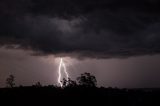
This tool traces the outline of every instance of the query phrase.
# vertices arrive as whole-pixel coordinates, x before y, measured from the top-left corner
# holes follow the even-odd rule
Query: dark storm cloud
[[[0,43],[3,45],[13,44],[20,45],[15,47],[26,49],[31,49],[35,51],[39,54],[44,54],[68,55],[84,57],[104,58],[117,57],[124,57],[140,55],[156,54],[160,53],[160,35],[159,37],[160,31],[159,32],[160,24],[160,8],[159,6],[160,2],[157,0],[96,0],[87,0],[83,1],[77,0],[0,0]]]

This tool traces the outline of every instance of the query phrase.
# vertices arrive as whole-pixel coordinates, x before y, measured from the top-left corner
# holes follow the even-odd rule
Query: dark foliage
[[[83,106],[85,105],[92,106],[97,104],[99,106],[103,105],[106,106],[154,106],[158,106],[160,95],[160,89],[122,89],[107,87],[109,88],[100,87],[96,87],[96,78],[92,75],[88,73],[84,73],[79,77],[77,78],[78,82],[74,81],[70,79],[66,80],[65,78],[63,81],[63,87],[53,86],[55,85],[42,86],[39,81],[33,86],[24,86],[9,88],[1,88],[0,91],[1,104],[5,103],[5,105],[27,106],[38,106],[42,105],[46,106],[73,105],[78,105]]]
[[[35,105],[33,106],[45,105],[43,106],[54,105],[52,106],[59,105],[83,105],[81,106],[87,105],[91,106],[96,104],[102,106],[100,105],[111,106],[153,106],[157,103],[159,103],[160,93],[160,89],[127,89],[107,88],[99,88],[95,87],[91,88],[85,87],[85,88],[80,86],[78,87],[69,87],[63,88],[52,86],[44,86],[42,87],[22,87],[6,88],[0,89],[0,91],[1,105],[3,102],[7,105],[26,106],[24,105],[30,106]]]
[[[36,84],[32,86],[34,87],[42,87],[41,83],[40,82],[36,82],[38,83],[34,83]]]
[[[9,87],[13,88],[15,85],[14,80],[15,82],[15,77],[12,75],[11,75],[6,79],[6,83],[7,87]]]
[[[96,87],[97,83],[97,81],[95,77],[96,76],[94,76],[89,73],[83,73],[85,74],[81,74],[81,76],[77,78],[77,80],[79,84],[79,85],[87,87]]]
[[[69,78],[67,80],[65,79],[64,78],[62,82],[63,86],[64,87],[69,87],[70,88],[78,86],[77,82],[72,80]]]

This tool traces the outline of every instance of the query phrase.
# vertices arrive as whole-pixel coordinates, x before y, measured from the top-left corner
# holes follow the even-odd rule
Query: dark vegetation
[[[107,87],[109,88],[101,87],[97,87],[97,82],[95,77],[89,73],[83,73],[85,74],[81,74],[81,76],[77,78],[77,81],[63,79],[62,84],[63,82],[63,87],[56,86],[54,85],[42,86],[40,82],[38,82],[31,86],[22,86],[16,87],[14,81],[14,76],[12,75],[8,76],[10,77],[6,79],[7,88],[1,88],[0,90],[1,104],[9,105],[24,106],[33,106],[31,105],[37,106],[42,105],[46,106],[71,105],[79,106],[87,105],[91,106],[95,105],[100,106],[160,106],[160,89],[122,89]]]

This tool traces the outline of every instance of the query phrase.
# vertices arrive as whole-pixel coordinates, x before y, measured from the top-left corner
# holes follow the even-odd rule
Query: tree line
[[[70,78],[66,79],[64,78],[61,82],[63,86],[61,87],[76,87],[80,86],[87,87],[96,87],[97,85],[97,81],[95,76],[89,73],[86,72],[82,74],[78,77],[77,77],[75,81]],[[16,86],[15,81],[15,76],[13,75],[9,75],[9,76],[6,80],[6,87],[12,88]],[[32,86],[38,87],[42,87],[41,83],[39,82],[38,82]]]

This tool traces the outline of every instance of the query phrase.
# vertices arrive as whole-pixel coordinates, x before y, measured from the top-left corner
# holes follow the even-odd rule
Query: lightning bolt
[[[62,88],[63,85],[61,81],[62,76],[61,71],[62,67],[63,67],[65,75],[66,75],[67,80],[68,82],[69,74],[67,72],[65,63],[63,62],[63,58],[60,58],[60,61],[58,71],[58,76],[59,74],[58,78],[58,82]]]

